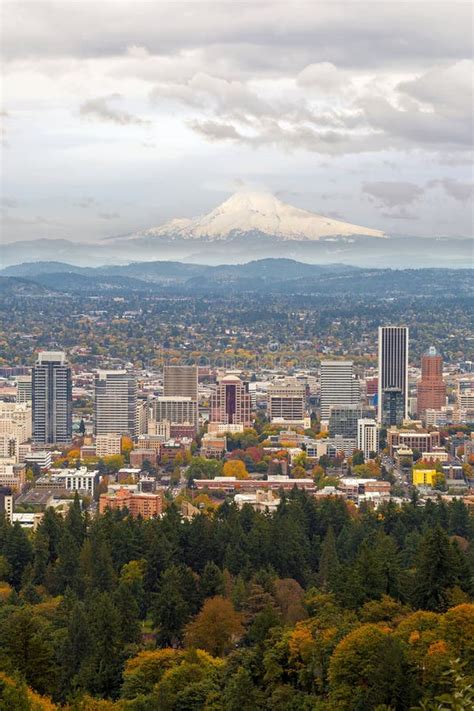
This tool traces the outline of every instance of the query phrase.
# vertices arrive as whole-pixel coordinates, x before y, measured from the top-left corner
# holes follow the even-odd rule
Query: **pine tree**
[[[205,566],[199,582],[199,590],[200,594],[203,599],[223,594],[223,575],[219,568],[213,561],[208,561]]]
[[[336,547],[336,543],[333,528],[329,526],[321,548],[321,554],[319,562],[319,568],[317,578],[318,585],[325,591],[333,591],[335,586],[335,582],[339,573],[340,565]]]
[[[110,595],[106,593],[95,593],[88,601],[89,614],[88,619],[91,638],[90,653],[84,662],[81,672],[81,680],[89,691],[95,695],[114,698],[118,695],[121,681],[121,675],[124,659],[124,654],[121,625],[122,621]]]
[[[420,542],[417,567],[414,583],[413,602],[417,607],[435,611],[443,611],[448,605],[447,590],[455,585],[457,581],[457,574],[456,565],[448,536],[440,527],[436,527],[427,531]]]
[[[69,694],[77,690],[81,685],[80,673],[83,664],[90,653],[91,649],[91,638],[88,620],[85,609],[84,603],[76,600],[73,604],[68,619],[65,638],[61,647],[60,656],[60,680],[59,685],[61,698],[66,699]]]
[[[25,568],[32,561],[32,547],[29,539],[26,533],[17,521],[9,530],[4,547],[4,555],[10,566],[10,571],[9,582],[15,589],[19,590],[21,586],[22,576]]]

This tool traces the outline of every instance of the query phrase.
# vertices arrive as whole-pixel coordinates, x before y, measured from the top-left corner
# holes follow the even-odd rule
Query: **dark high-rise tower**
[[[397,326],[379,327],[378,362],[379,371],[378,382],[378,422],[387,425],[399,425],[407,418],[408,410],[408,352],[409,332],[407,327]]]
[[[38,354],[38,358],[32,370],[32,438],[35,443],[42,444],[68,444],[72,438],[72,383],[71,370],[66,360],[65,352],[56,351],[43,351]]]

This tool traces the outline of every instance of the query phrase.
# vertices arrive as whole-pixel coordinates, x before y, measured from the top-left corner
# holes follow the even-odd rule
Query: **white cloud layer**
[[[364,2],[356,0],[320,2],[209,2],[118,0],[103,2],[58,0],[53,2],[15,0],[4,4],[1,49],[4,56],[2,130],[4,160],[3,189],[16,211],[3,222],[7,240],[53,236],[90,239],[109,235],[110,226],[122,232],[143,228],[170,217],[204,212],[219,202],[237,181],[260,183],[301,207],[338,215],[352,222],[399,233],[467,235],[472,233],[472,177],[470,160],[473,140],[472,4],[460,1]]]

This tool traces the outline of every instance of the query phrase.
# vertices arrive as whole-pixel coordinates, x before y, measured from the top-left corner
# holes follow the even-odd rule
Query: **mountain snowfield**
[[[277,238],[283,241],[297,240],[302,241],[315,241],[327,237],[345,237],[360,235],[378,238],[386,237],[385,232],[340,221],[289,205],[279,200],[269,193],[241,191],[235,194],[206,215],[192,219],[184,218],[171,220],[160,226],[136,233],[131,237],[141,238],[166,237],[176,239],[203,239],[211,241],[225,240],[231,237],[257,232]]]

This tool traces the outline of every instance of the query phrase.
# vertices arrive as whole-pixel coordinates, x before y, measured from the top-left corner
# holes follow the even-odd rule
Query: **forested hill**
[[[316,500],[296,490],[284,499],[273,516],[225,503],[215,513],[205,512],[185,521],[171,504],[161,520],[132,519],[123,510],[90,519],[76,502],[64,519],[49,509],[34,534],[2,521],[0,528],[0,662],[0,707],[7,709],[49,709],[65,707],[82,711],[134,709],[239,711],[243,710],[390,711],[419,708],[423,700],[425,709],[473,709],[472,675],[474,670],[473,521],[461,500],[418,507],[416,499],[400,508],[389,502],[373,513],[336,499]],[[440,707],[433,699],[445,693],[447,701]]]
[[[288,259],[265,259],[237,265],[208,266],[175,262],[139,262],[122,266],[80,267],[58,262],[27,263],[9,267],[0,272],[0,291],[25,293],[25,284],[30,284],[33,291],[39,287],[55,293],[78,293],[85,294],[118,293],[123,294],[137,292],[160,294],[189,294],[262,292],[276,294],[296,294],[413,295],[422,297],[435,293],[450,296],[473,294],[473,272],[469,269],[406,269],[402,270],[358,268],[340,264],[330,265],[307,264]]]

